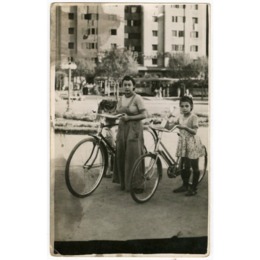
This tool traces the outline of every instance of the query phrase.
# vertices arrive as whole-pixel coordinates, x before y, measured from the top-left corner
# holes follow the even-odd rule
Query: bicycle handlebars
[[[150,123],[150,127],[155,130],[156,130],[169,133],[173,132],[176,128],[177,130],[177,125],[175,125],[170,129],[165,128],[165,126],[159,126],[151,125],[152,122],[153,124],[154,120],[151,120]]]
[[[110,119],[118,119],[126,114],[115,114],[117,115],[109,114],[97,114],[97,116],[98,116]]]

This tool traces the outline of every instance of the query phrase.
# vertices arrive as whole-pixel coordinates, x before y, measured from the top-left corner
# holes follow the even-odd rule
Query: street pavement
[[[86,136],[55,134],[54,151],[52,155],[52,164],[53,204],[54,219],[53,232],[53,239],[56,241],[80,241],[103,240],[119,240],[140,239],[163,238],[171,238],[172,236],[187,237],[194,237],[207,236],[208,232],[208,175],[204,178],[199,187],[198,194],[192,197],[187,197],[182,194],[175,194],[171,191],[180,185],[181,181],[179,177],[175,179],[169,179],[166,173],[165,163],[164,166],[164,171],[162,180],[153,198],[145,204],[139,204],[134,201],[129,193],[120,190],[119,185],[112,183],[111,179],[104,178],[100,185],[94,193],[88,197],[81,199],[77,198],[70,194],[66,186],[64,173],[66,160],[71,150],[76,143]],[[163,140],[170,152],[174,154],[176,136],[166,133]],[[203,139],[207,147],[207,128],[200,128]]]
[[[199,186],[198,195],[191,197],[187,197],[182,194],[176,194],[172,193],[173,189],[181,185],[180,177],[173,179],[169,179],[166,173],[166,165],[163,164],[164,170],[162,180],[153,198],[145,204],[137,204],[126,191],[121,191],[119,185],[112,183],[111,179],[104,178],[100,185],[94,193],[88,197],[81,199],[77,198],[70,194],[65,183],[65,167],[66,161],[73,147],[87,135],[73,135],[55,134],[52,128],[51,141],[52,146],[51,157],[51,225],[52,229],[51,234],[52,241],[81,241],[104,240],[122,240],[139,239],[162,238],[170,238],[174,236],[185,237],[199,237],[208,235],[208,173]],[[168,111],[172,108],[178,109],[179,103],[175,100],[163,100],[155,99],[151,100],[145,99],[144,101],[149,113],[155,113],[159,111]],[[71,102],[71,108],[74,113],[86,113],[96,109],[99,101],[102,97],[92,96],[84,100]],[[164,143],[171,154],[175,154],[177,138],[177,134],[165,134],[163,138]],[[203,114],[208,114],[208,106],[207,101],[195,101],[194,111]],[[64,99],[54,102],[54,107],[56,113],[64,113],[67,107],[67,103]],[[208,127],[200,127],[198,133],[209,151],[208,134]]]

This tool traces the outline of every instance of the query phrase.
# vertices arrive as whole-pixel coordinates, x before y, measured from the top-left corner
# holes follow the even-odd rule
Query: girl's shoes
[[[173,190],[174,193],[178,193],[185,192],[188,190],[188,187],[184,185],[178,188]]]
[[[186,192],[185,196],[193,196],[197,194],[197,191],[192,189],[189,189],[187,193]]]

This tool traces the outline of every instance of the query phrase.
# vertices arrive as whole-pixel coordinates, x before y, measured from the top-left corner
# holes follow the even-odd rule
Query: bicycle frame
[[[104,144],[107,149],[110,153],[114,155],[116,151],[115,147],[114,147],[107,141],[106,137],[102,134],[102,130],[106,127],[111,127],[119,125],[117,124],[113,124],[105,125],[102,123],[100,123],[99,126],[98,130],[96,134],[88,134],[91,136],[95,138],[98,142]]]
[[[150,128],[154,133],[156,137],[156,143],[155,147],[154,152],[151,152],[156,155],[156,160],[155,160],[156,162],[159,155],[165,161],[168,166],[174,165],[177,163],[176,161],[169,152],[165,146],[162,142],[162,139],[163,131],[157,130],[153,128]],[[156,132],[158,131],[159,133]]]

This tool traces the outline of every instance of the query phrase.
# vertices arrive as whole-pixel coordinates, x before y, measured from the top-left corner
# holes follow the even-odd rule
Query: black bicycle
[[[168,166],[167,172],[168,178],[174,178],[180,175],[183,170],[185,169],[180,156],[175,160],[171,155],[167,149],[162,142],[162,138],[163,132],[169,133],[174,131],[177,127],[175,126],[170,130],[163,128],[165,127],[158,126],[151,124],[150,128],[153,132],[156,139],[155,144],[155,148],[153,152],[149,152],[139,157],[135,163],[132,171],[131,184],[131,195],[134,200],[139,203],[143,203],[149,201],[155,193],[161,179],[163,171],[162,166],[162,160],[164,160]],[[204,156],[199,158],[199,171],[200,169],[199,183],[201,182],[206,173],[207,169],[207,151],[205,146],[203,146],[204,152]],[[191,186],[192,183],[192,177],[193,179],[192,168],[191,170],[191,176],[189,182]],[[174,132],[177,133],[179,136],[179,132]]]
[[[112,170],[115,153],[115,148],[108,139],[104,133],[109,128],[116,127],[118,123],[110,124],[106,124],[103,119],[107,118],[117,120],[123,115],[100,114],[101,119],[98,127],[97,134],[89,134],[89,136],[78,143],[72,150],[67,160],[65,172],[65,177],[67,188],[73,195],[79,198],[83,198],[88,196],[96,190],[104,176]],[[148,151],[154,149],[155,139],[154,132],[149,128],[144,131],[145,141],[145,150]]]

